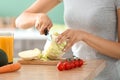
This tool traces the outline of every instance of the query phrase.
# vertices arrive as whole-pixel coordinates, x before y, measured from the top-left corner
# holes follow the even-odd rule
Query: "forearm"
[[[85,41],[88,45],[92,47],[101,53],[108,56],[118,59],[120,59],[120,43],[116,42],[115,42],[101,38],[88,33],[87,34],[84,38],[83,41]]]
[[[39,16],[39,18],[41,13],[46,13],[61,2],[57,1],[59,0],[37,0],[33,3],[35,4],[33,4],[19,16],[16,20],[16,27],[27,29],[25,28],[29,28],[35,25],[36,17]]]
[[[37,17],[38,13],[29,13],[25,12],[21,14],[16,20],[16,27],[22,28],[25,29],[29,28],[35,25],[36,15]]]

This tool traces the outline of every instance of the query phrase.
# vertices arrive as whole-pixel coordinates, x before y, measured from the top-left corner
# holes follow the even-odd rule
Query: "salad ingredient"
[[[1,49],[0,50],[0,67],[5,65],[8,64],[8,58],[6,53]]]
[[[79,58],[75,59],[67,59],[63,61],[61,61],[57,64],[57,68],[59,71],[68,70],[75,68],[80,67],[83,65],[84,61],[81,59],[77,59]]]
[[[21,68],[21,64],[19,63],[14,63],[12,64],[5,65],[1,67],[0,68],[0,75],[2,73],[13,72],[19,70]]]
[[[58,33],[54,33],[53,35],[52,33],[52,39],[49,46],[45,49],[44,50],[43,52],[44,56],[47,56],[47,58],[52,59],[59,59],[63,56],[64,52],[62,51],[67,43],[66,42],[65,40],[63,43],[59,44],[55,41],[59,34]]]
[[[35,50],[29,50],[23,51],[17,54],[23,59],[26,60],[30,60],[38,58],[41,58],[42,57],[42,53],[41,50],[40,50],[37,48],[33,49]]]

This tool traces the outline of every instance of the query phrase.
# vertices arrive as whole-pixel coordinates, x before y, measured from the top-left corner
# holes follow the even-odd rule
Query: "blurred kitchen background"
[[[17,16],[18,16],[36,0],[1,0],[0,3],[0,30],[2,30],[14,32],[14,39],[15,37],[14,46],[14,57],[18,57],[18,53],[21,51],[31,49],[38,48],[42,50],[43,50],[43,48],[46,42],[46,36],[42,35],[39,34],[39,33],[34,27],[30,29],[24,30],[16,28],[15,24],[15,20]],[[66,29],[65,24],[64,26],[64,21],[63,16],[64,6],[62,2],[61,4],[60,4],[49,12],[48,15],[51,19],[53,23],[54,31],[58,31]],[[71,57],[72,55],[72,54],[71,50],[67,52],[63,57]]]

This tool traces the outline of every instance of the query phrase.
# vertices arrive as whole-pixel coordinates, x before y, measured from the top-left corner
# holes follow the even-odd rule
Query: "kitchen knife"
[[[48,29],[45,29],[44,32],[47,37],[47,39],[51,41],[52,40],[52,36],[49,34]]]

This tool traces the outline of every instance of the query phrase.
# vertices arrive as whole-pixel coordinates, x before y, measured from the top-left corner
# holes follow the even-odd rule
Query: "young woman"
[[[96,58],[101,59],[105,59],[107,63],[106,66],[106,68],[101,73],[99,76],[97,76],[95,80],[120,80],[118,73],[116,62],[120,59],[120,8],[120,0],[63,0],[64,6],[64,15],[65,25],[69,27],[71,27],[70,28],[62,33],[61,34],[57,39],[56,42],[60,43],[65,40],[69,39],[67,44],[63,51],[65,51],[65,52],[71,48],[72,47],[73,54],[78,57],[85,59],[91,59]],[[41,34],[45,34],[44,31],[45,29],[49,29],[48,30],[52,27],[52,23],[48,16],[46,14],[47,12],[61,2],[58,0],[36,0],[35,3],[22,13],[16,20],[16,26],[20,28],[29,28],[35,25],[35,26],[39,31]]]

